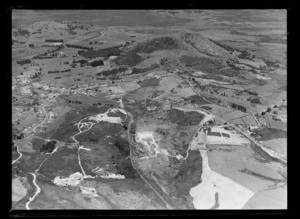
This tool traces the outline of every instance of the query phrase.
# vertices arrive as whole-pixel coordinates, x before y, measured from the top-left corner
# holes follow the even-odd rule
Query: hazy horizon
[[[171,26],[185,23],[190,21],[190,19],[180,18],[176,18],[165,16],[160,15],[155,13],[148,10],[12,10],[12,25],[29,25],[37,22],[58,20],[69,21],[77,20],[85,23],[103,26],[152,26],[156,27]]]

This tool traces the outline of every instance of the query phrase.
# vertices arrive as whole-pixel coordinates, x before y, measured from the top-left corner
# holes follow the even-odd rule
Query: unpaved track
[[[33,177],[33,183],[36,187],[36,190],[34,196],[29,198],[29,200],[26,204],[26,206],[25,204],[27,210],[30,210],[29,204],[30,204],[41,191],[40,187],[37,185],[36,180],[36,174],[34,173],[30,173]]]
[[[129,132],[131,128],[131,124],[133,120],[133,117],[131,113],[127,112],[127,114],[128,114],[130,118],[127,131],[127,134],[130,147],[130,157],[131,163],[133,167],[135,170],[144,181],[157,195],[163,202],[166,205],[167,209],[173,209],[156,190],[157,189],[154,189],[151,185],[139,172],[135,166],[134,161],[133,163],[132,152],[132,145],[136,145],[131,141],[131,137]]]

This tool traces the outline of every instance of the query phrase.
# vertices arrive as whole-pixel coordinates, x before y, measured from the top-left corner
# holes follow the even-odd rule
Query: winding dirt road
[[[25,206],[27,210],[30,210],[29,204],[30,204],[41,191],[40,187],[37,185],[36,180],[36,174],[34,173],[30,173],[33,177],[33,184],[35,185],[36,189],[34,196],[29,198],[29,200],[26,204]]]

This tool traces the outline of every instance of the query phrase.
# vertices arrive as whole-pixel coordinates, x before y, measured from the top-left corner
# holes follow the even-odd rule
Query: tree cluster
[[[45,42],[54,42],[52,43],[58,42],[62,43],[65,41],[62,39],[46,39]]]
[[[246,112],[247,111],[246,107],[239,105],[238,105],[234,103],[232,103],[232,108],[242,111],[242,112]]]
[[[40,152],[42,152],[51,153],[55,148],[56,141],[51,141],[49,142],[45,143],[47,144],[42,145],[41,149],[40,147]]]
[[[104,65],[104,62],[101,60],[98,60],[94,61],[90,63],[88,64],[93,67],[102,66]]]
[[[67,70],[57,71],[59,70],[55,71],[48,71],[48,74],[55,73],[60,73],[69,72],[72,70],[70,69],[65,69]]]
[[[251,53],[250,53],[246,50],[245,50],[241,51],[241,53],[237,56],[241,59],[251,59],[252,58]]]
[[[113,75],[118,73],[123,72],[127,70],[127,67],[121,67],[119,68],[108,70],[103,71],[96,74],[98,76],[102,75],[107,76]]]
[[[141,62],[143,60],[141,56],[139,56],[136,52],[132,51],[128,51],[127,53],[115,59],[114,62],[119,65],[126,65],[132,67],[130,66],[134,66]]]
[[[132,70],[131,75],[136,74],[142,73],[153,70],[159,67],[159,65],[157,64],[152,64],[151,66],[144,68],[132,68]]]
[[[171,109],[169,110],[168,111],[168,115],[167,117],[170,122],[177,124],[182,126],[195,125],[201,122],[201,121],[204,117],[204,115],[194,111],[188,112],[184,112],[180,110],[176,109]]]
[[[117,45],[116,47],[112,47],[96,50],[82,51],[78,51],[78,54],[83,57],[92,59],[90,58],[104,57],[106,58],[110,56],[118,56],[122,53],[122,49],[121,51]]]
[[[66,47],[75,48],[80,49],[91,50],[94,48],[90,47],[87,47],[78,45],[70,44],[66,44]]]
[[[81,101],[77,101],[67,100],[68,103],[78,104],[82,104],[82,102]]]
[[[22,66],[23,65],[32,63],[31,62],[31,60],[29,59],[22,59],[24,60],[20,60],[16,61],[16,63]]]
[[[136,123],[131,123],[130,131],[128,131],[132,134],[135,134],[136,130]]]

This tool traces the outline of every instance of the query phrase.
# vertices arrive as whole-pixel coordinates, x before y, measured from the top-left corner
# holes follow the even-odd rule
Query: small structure
[[[205,131],[207,140],[206,141],[207,144],[224,144],[239,145],[249,143],[248,139],[247,139],[240,135],[236,133],[231,132],[227,130],[226,130],[222,127],[214,126],[216,127],[207,128]]]

